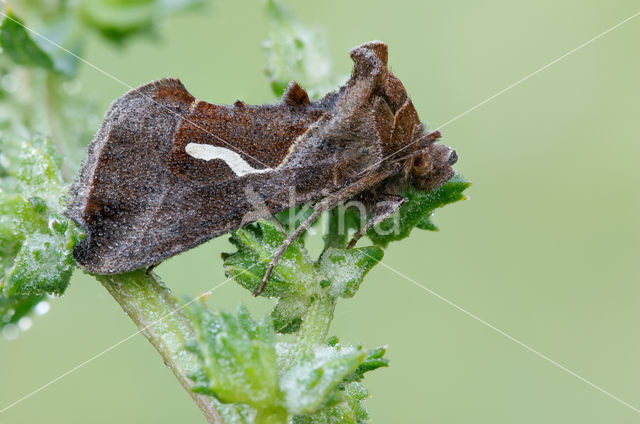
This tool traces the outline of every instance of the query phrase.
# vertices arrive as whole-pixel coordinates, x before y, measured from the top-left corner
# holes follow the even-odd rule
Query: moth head
[[[413,184],[417,189],[428,191],[436,189],[444,184],[453,177],[454,171],[452,167],[457,161],[458,157],[456,151],[445,145],[435,143],[435,139],[440,136],[438,132],[436,137],[419,147],[414,153],[409,166],[410,173],[413,180]]]

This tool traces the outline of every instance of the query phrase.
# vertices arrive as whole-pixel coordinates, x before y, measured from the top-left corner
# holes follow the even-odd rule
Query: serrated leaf
[[[344,382],[360,381],[364,378],[364,374],[382,367],[388,367],[389,363],[388,359],[384,357],[386,351],[386,347],[381,347],[368,351],[365,358],[355,371],[344,379]]]
[[[266,73],[270,81],[273,92],[277,97],[281,96],[290,81],[295,80],[307,91],[311,99],[316,99],[337,87],[341,81],[333,77],[326,33],[322,29],[305,27],[285,8],[277,0],[267,0],[265,8],[270,23],[269,38],[263,43],[267,56],[267,62]]]
[[[280,334],[287,334],[296,332],[300,327],[302,322],[302,318],[309,305],[309,299],[301,296],[289,296],[287,297],[278,299],[277,303],[271,314],[273,321],[275,331]]]
[[[12,302],[19,303],[29,297],[50,294],[62,295],[67,286],[75,265],[72,255],[72,250],[79,237],[78,231],[71,221],[61,215],[63,204],[62,197],[66,190],[59,173],[58,162],[51,155],[51,149],[45,139],[32,143],[22,143],[19,156],[11,158],[3,158],[9,161],[8,174],[2,177],[4,187],[10,187],[15,191],[11,194],[0,188],[0,263],[3,267],[0,271],[0,295],[7,306]],[[11,180],[12,184],[5,184],[6,180]]]
[[[332,393],[344,379],[348,375],[355,371],[365,358],[366,353],[359,349],[351,347],[339,347],[317,346],[312,352],[304,356],[295,364],[282,373],[280,380],[280,389],[284,395],[287,410],[291,413],[297,415],[314,413],[323,406]]]
[[[323,408],[314,414],[309,416],[296,416],[292,421],[293,424],[365,424],[369,417],[366,409],[362,406],[362,402],[369,397],[368,392],[361,384],[354,382],[348,384],[340,390],[341,400],[339,403]]]
[[[5,17],[0,25],[0,47],[2,47],[2,53],[11,58],[16,64],[33,67],[38,67],[53,71],[54,69],[54,62],[50,57],[31,36],[21,20],[9,9],[7,9],[7,17]]]
[[[331,283],[329,290],[332,296],[337,297],[353,297],[357,291],[365,275],[382,259],[383,255],[382,249],[375,247],[364,247],[355,249],[346,249],[330,248],[324,251],[319,261],[319,270]]]
[[[50,143],[45,140],[41,140],[34,143],[25,142],[21,144],[17,163],[13,167],[13,174],[21,184],[21,195],[27,198],[39,197],[44,200],[48,208],[57,210],[61,204],[62,197],[66,191],[62,177],[60,173],[60,162],[57,162],[54,156],[56,154]]]
[[[462,192],[472,184],[457,173],[452,179],[441,187],[431,192],[424,192],[411,188],[402,195],[408,200],[396,214],[368,232],[367,236],[378,246],[386,247],[390,242],[400,240],[408,236],[415,227],[428,230],[438,230],[431,220],[434,210],[466,198]]]
[[[195,305],[191,310],[197,338],[188,345],[189,349],[195,353],[200,360],[200,369],[191,376],[197,382],[194,391],[214,396],[224,403],[241,403],[249,405],[259,410],[272,408],[278,404],[280,395],[278,387],[278,370],[275,346],[275,334],[271,320],[267,317],[258,322],[254,321],[244,306],[239,307],[236,316],[224,312],[214,313],[202,305]]]
[[[52,234],[43,234],[38,233],[27,236],[14,260],[14,265],[5,274],[3,281],[3,295],[9,297],[49,294],[62,295],[67,287],[72,273],[76,265],[70,251],[65,257],[61,258],[60,252],[65,252],[66,239],[63,235],[59,237]]]
[[[269,262],[285,238],[279,231],[274,223],[267,221],[260,221],[257,223],[246,226],[234,232],[230,240],[238,249],[237,253],[223,255],[225,272],[228,277],[233,278],[241,285],[249,290],[254,291],[259,287]],[[287,249],[274,269],[267,285],[262,295],[269,297],[286,297],[294,295],[302,296],[307,295],[315,287],[315,282],[321,279],[306,251],[297,240]]]

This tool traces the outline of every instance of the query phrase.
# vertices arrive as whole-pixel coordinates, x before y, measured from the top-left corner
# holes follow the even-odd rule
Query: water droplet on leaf
[[[8,324],[2,328],[2,336],[3,336],[5,340],[14,340],[19,336],[20,332],[19,327],[15,324]]]
[[[34,309],[36,314],[42,316],[40,315],[45,315],[50,309],[50,305],[47,301],[43,301],[39,303],[38,303]]]

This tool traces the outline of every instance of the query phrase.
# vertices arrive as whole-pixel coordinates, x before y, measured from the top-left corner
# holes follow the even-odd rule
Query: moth
[[[288,246],[308,228],[319,215],[345,200],[358,197],[368,204],[368,221],[349,243],[349,248],[371,228],[394,213],[405,200],[399,194],[409,186],[428,191],[439,187],[452,177],[457,155],[448,146],[436,143],[440,131],[426,131],[402,83],[387,68],[388,51],[386,43],[371,41],[349,51],[355,65],[349,80],[338,90],[313,103],[303,88],[292,80],[279,103],[253,106],[237,100],[233,105],[216,105],[194,98],[178,79],[162,79],[130,91],[112,103],[97,134],[89,147],[87,157],[72,188],[66,215],[86,230],[86,237],[74,247],[74,258],[84,269],[97,274],[114,274],[149,266],[251,222],[312,201],[314,212],[297,228],[289,234],[274,255],[256,295],[262,291],[274,266]]]

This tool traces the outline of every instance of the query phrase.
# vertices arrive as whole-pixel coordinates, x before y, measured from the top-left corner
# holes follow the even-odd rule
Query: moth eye
[[[423,152],[417,156],[413,159],[413,163],[412,172],[415,176],[422,176],[430,172],[431,164],[429,156],[426,152]]]
[[[451,150],[448,160],[448,164],[450,165],[454,165],[457,162],[458,158],[457,152],[455,150]]]

